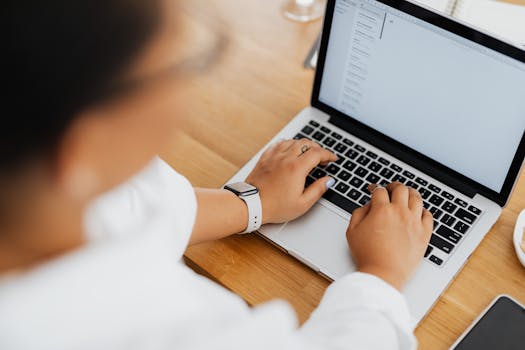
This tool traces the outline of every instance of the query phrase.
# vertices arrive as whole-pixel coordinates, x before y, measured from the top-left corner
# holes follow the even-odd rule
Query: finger
[[[304,172],[306,176],[309,172],[313,169],[320,164],[328,163],[329,162],[333,162],[337,160],[337,156],[333,153],[327,150],[320,147],[318,147],[309,150],[296,159],[304,166]]]
[[[335,180],[328,176],[326,176],[316,181],[305,189],[302,196],[303,201],[305,205],[305,210],[311,208],[322,196],[325,192],[335,184]]]
[[[376,186],[371,194],[371,201],[370,199],[371,210],[373,210],[378,207],[385,205],[390,204],[390,199],[389,194],[386,188],[380,186]]]
[[[433,216],[427,209],[423,209],[422,218],[422,222],[425,229],[425,231],[428,236],[428,240],[429,240],[433,230],[434,220]]]
[[[388,185],[387,188],[390,193],[392,203],[397,205],[408,206],[409,192],[408,188],[402,184],[398,182],[395,182]]]
[[[293,140],[286,140],[281,142],[278,146],[278,150],[282,152],[285,152],[289,150],[290,148],[291,147],[299,141],[297,140],[291,139]]]
[[[302,139],[297,141],[288,148],[287,152],[290,153],[290,156],[300,157],[301,156],[313,149],[321,148],[318,144],[314,142],[307,139]]]
[[[356,209],[352,212],[351,221],[350,219],[349,229],[353,229],[354,228],[361,223],[361,222],[368,214],[370,210],[370,203],[369,203],[364,206],[360,208]]]
[[[419,192],[413,188],[409,188],[409,195],[408,204],[409,208],[417,217],[421,217],[422,216],[423,206],[423,201],[421,196]]]

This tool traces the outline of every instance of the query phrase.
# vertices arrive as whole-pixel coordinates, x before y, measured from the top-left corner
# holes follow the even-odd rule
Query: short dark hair
[[[158,0],[4,0],[1,5],[0,33],[5,39],[0,43],[3,47],[2,52],[4,93],[2,106],[3,114],[0,129],[0,172],[8,170],[30,157],[51,153],[53,149],[75,116],[92,102],[92,98],[120,77],[140,52],[160,25],[161,5]]]

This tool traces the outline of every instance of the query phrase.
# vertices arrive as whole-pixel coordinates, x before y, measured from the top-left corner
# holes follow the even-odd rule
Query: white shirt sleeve
[[[310,318],[301,328],[297,328],[295,316],[290,306],[282,301],[267,303],[253,309],[249,319],[244,319],[237,322],[219,325],[192,348],[201,349],[209,348],[220,349],[247,349],[330,350],[348,349],[353,350],[364,350],[415,349],[417,345],[409,319],[408,309],[403,297],[398,291],[377,277],[361,273],[353,273],[333,283],[327,290],[319,306],[312,314]]]
[[[372,275],[360,273],[353,273],[333,283],[327,290],[319,306],[300,330],[301,335],[321,348],[326,349],[410,349],[416,348],[416,342],[411,324],[408,308],[403,296],[391,286],[379,278]]]

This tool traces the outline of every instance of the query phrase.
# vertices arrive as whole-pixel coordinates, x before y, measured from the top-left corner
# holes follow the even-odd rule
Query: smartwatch
[[[259,194],[258,188],[250,184],[243,182],[234,183],[225,185],[224,189],[234,193],[236,195],[246,203],[248,210],[248,222],[246,230],[242,234],[246,233],[250,233],[257,230],[261,227],[262,219],[262,206]]]

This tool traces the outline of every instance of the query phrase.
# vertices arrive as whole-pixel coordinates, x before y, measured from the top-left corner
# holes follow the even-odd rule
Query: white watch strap
[[[248,210],[248,222],[246,230],[241,233],[248,233],[253,232],[257,230],[261,227],[262,219],[262,206],[260,197],[258,192],[248,196],[238,196],[246,203]]]

